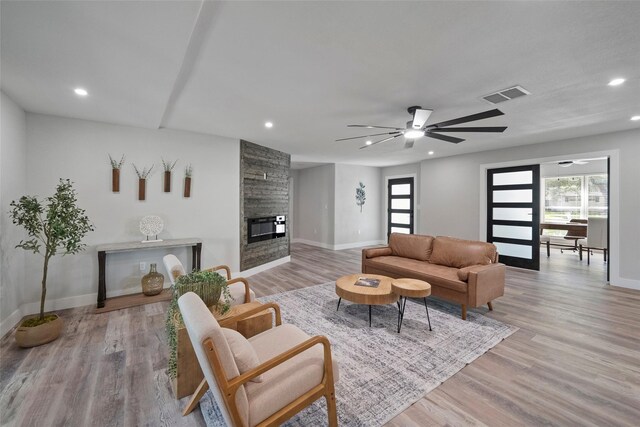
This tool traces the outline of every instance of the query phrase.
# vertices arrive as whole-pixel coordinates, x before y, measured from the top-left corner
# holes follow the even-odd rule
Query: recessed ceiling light
[[[83,97],[88,95],[88,91],[82,88],[75,88],[74,90],[75,94],[79,96],[83,96]]]
[[[640,115],[635,115],[637,116],[632,116],[630,120],[635,121],[636,121],[640,120]]]
[[[371,145],[372,143],[372,141],[370,140],[368,140],[364,143],[367,145]]]
[[[625,79],[623,78],[616,78],[612,80],[607,84],[610,86],[616,86],[620,85],[625,82]]]
[[[269,121],[265,122],[265,127],[267,128],[271,128],[273,127],[273,123]]]
[[[433,155],[434,153],[434,151],[430,151],[429,150],[428,155]]]

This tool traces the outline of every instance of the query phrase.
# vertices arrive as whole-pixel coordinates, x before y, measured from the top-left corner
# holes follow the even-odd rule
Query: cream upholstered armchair
[[[271,426],[279,425],[321,397],[325,397],[327,403],[329,426],[337,426],[337,417],[334,384],[338,377],[338,368],[332,358],[329,340],[323,336],[310,337],[294,325],[281,325],[279,305],[272,303],[267,303],[239,317],[247,317],[266,309],[273,309],[276,317],[276,326],[247,340],[235,331],[221,327],[202,301],[195,293],[189,292],[180,297],[178,302],[186,328],[205,378],[184,410],[184,415],[189,414],[197,405],[201,397],[210,388],[227,425],[236,427]]]
[[[577,242],[579,249],[580,260],[582,260],[582,255],[583,249],[587,249],[587,263],[590,264],[590,254],[592,249],[603,250],[604,261],[607,261],[608,240],[607,223],[607,218],[597,217],[588,217],[587,235],[586,239],[579,239]]]
[[[248,303],[255,300],[255,293],[250,288],[247,280],[243,278],[239,278],[231,279],[231,275],[230,268],[225,265],[222,265],[207,269],[204,271],[214,271],[224,270],[226,274],[227,284],[229,290],[232,298],[231,306],[244,303]],[[171,253],[163,257],[163,263],[168,274],[172,285],[173,285],[178,277],[186,274],[186,272],[183,265],[177,257]]]

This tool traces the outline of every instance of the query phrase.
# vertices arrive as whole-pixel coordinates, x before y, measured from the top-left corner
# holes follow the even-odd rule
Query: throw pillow
[[[248,340],[238,332],[234,330],[226,328],[221,328],[233,355],[236,364],[240,374],[242,374],[258,366],[260,362],[255,351]],[[262,374],[250,380],[253,382],[263,382]]]

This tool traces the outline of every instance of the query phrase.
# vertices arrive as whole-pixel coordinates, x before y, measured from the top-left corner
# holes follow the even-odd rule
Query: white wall
[[[59,178],[71,178],[78,193],[78,203],[85,211],[97,229],[86,236],[87,250],[78,255],[54,258],[50,264],[47,299],[51,308],[95,303],[97,288],[97,261],[96,244],[142,240],[138,227],[139,221],[144,215],[155,214],[163,218],[166,227],[159,237],[163,239],[197,237],[203,239],[202,267],[226,263],[235,271],[239,271],[239,140],[186,132],[163,130],[151,130],[35,114],[27,114],[28,193],[43,197],[53,192]],[[139,271],[139,261],[157,263],[158,269],[166,275],[162,263],[162,256],[173,251],[189,269],[187,249],[169,249],[107,255],[107,296],[140,291],[140,279],[146,272]],[[40,257],[28,254],[27,258],[24,302],[31,302],[39,300]],[[148,180],[146,201],[137,201],[137,181],[132,162],[139,166],[155,164],[154,172]],[[121,171],[120,193],[111,193],[111,170],[107,154],[119,158],[124,153],[127,160]],[[171,193],[163,193],[161,156],[167,159],[179,159],[173,174]],[[194,165],[191,198],[182,198],[184,168],[187,163]]]
[[[26,168],[27,152],[26,129],[26,113],[6,95],[0,91],[1,100],[0,109],[0,336],[4,335],[22,316],[19,309],[22,302],[22,295],[21,290],[24,284],[25,262],[25,251],[14,247],[27,235],[21,229],[13,225],[8,213],[11,201],[19,199],[26,192],[27,184],[27,172]]]
[[[420,211],[421,207],[420,196],[421,181],[420,177],[421,165],[420,163],[409,164],[382,168],[382,189],[381,218],[382,234],[386,240],[387,227],[388,191],[388,180],[396,178],[414,177],[414,234],[421,234],[420,221]]]
[[[381,231],[381,211],[380,213],[382,186],[381,169],[377,167],[372,167],[341,164],[335,164],[335,208],[334,245],[335,249],[341,249],[360,246],[367,244],[379,244],[384,235]],[[364,183],[366,199],[361,211],[360,207],[356,203],[356,190],[360,182]]]
[[[296,240],[319,245],[323,247],[332,248],[334,244],[334,220],[335,180],[335,165],[330,164],[299,170],[297,174],[297,183],[294,197],[296,197],[294,219],[297,223],[294,236]]]
[[[421,211],[420,215],[421,233],[435,235],[450,235],[462,238],[475,239],[481,237],[480,222],[480,197],[485,197],[480,190],[481,165],[532,159],[540,159],[557,156],[566,156],[570,160],[573,154],[597,152],[609,150],[619,150],[619,171],[612,170],[612,174],[619,173],[619,213],[611,212],[612,221],[619,214],[620,239],[617,254],[618,260],[614,260],[619,266],[619,280],[614,283],[615,272],[612,265],[612,284],[633,287],[640,287],[640,263],[636,262],[640,254],[640,192],[637,187],[640,180],[640,169],[637,164],[640,159],[640,130],[633,130],[573,139],[437,159],[424,160],[421,164]],[[614,204],[615,192],[613,187],[611,197]]]

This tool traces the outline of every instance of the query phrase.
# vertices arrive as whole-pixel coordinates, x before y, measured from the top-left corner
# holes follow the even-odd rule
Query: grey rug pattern
[[[337,408],[340,426],[380,426],[393,418],[468,364],[486,352],[518,329],[472,311],[468,311],[468,321],[460,320],[460,307],[428,298],[432,332],[429,331],[424,304],[408,300],[401,334],[397,333],[397,305],[372,306],[372,328],[368,327],[368,306],[356,304],[343,300],[338,312],[334,282],[259,298],[263,302],[277,302],[281,307],[283,323],[292,323],[311,335],[326,335],[332,344],[332,354],[339,364],[340,378],[336,386]],[[291,427],[327,425],[325,400],[321,399],[284,424]],[[201,400],[200,407],[208,427],[217,427],[225,425],[210,390]]]

